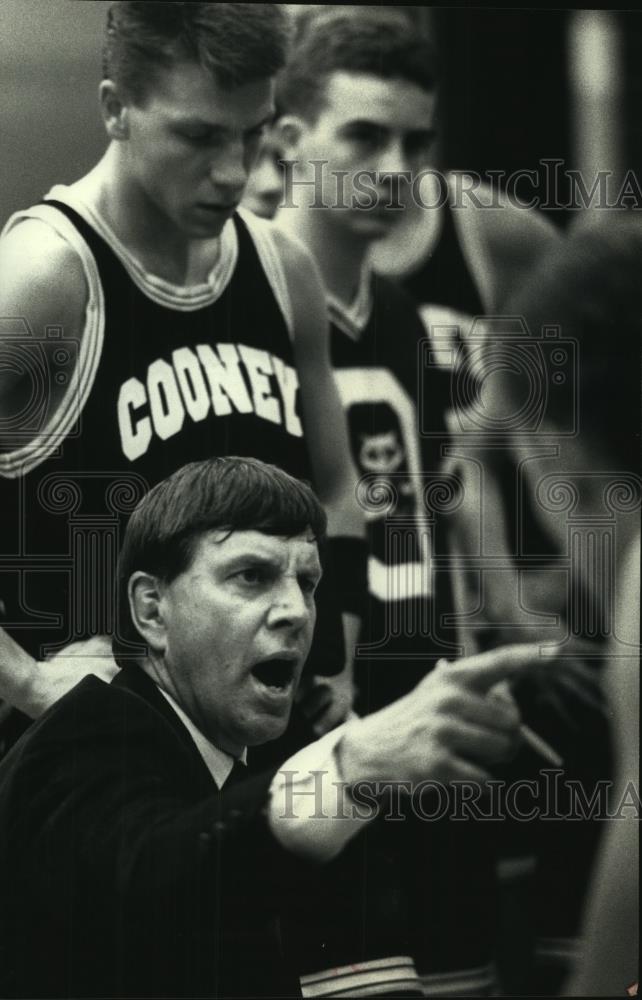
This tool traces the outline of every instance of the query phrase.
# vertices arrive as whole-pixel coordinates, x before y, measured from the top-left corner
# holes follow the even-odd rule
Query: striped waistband
[[[338,998],[379,996],[389,994],[440,998],[469,996],[474,997],[495,995],[497,987],[496,971],[492,963],[479,967],[440,973],[426,973],[418,976],[412,957],[404,956],[393,956],[325,970],[302,976],[300,981],[303,998],[334,997]]]
[[[405,956],[396,956],[366,961],[337,968],[333,968],[302,976],[300,982],[303,998],[334,997],[356,997],[379,996],[386,993],[405,994],[418,997],[422,996],[421,984],[412,958]]]

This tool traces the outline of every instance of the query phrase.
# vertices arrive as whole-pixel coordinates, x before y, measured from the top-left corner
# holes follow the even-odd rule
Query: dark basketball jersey
[[[440,656],[448,655],[447,637],[439,618],[447,600],[447,576],[438,569],[438,512],[444,486],[439,473],[440,452],[446,438],[443,417],[448,402],[449,378],[438,368],[424,368],[422,360],[426,337],[414,303],[404,291],[382,277],[368,276],[359,298],[351,309],[329,298],[332,361],[348,421],[353,458],[360,477],[358,495],[367,520],[369,545],[369,607],[356,660],[357,678],[363,709],[374,710],[411,689]]]
[[[368,521],[369,553],[369,605],[355,667],[360,696],[357,708],[370,712],[406,693],[434,666],[438,657],[454,657],[452,633],[442,619],[451,609],[446,540],[441,538],[440,514],[456,501],[456,485],[440,472],[442,449],[447,440],[443,416],[450,403],[450,375],[426,357],[427,336],[414,302],[404,290],[382,277],[368,275],[353,307],[347,308],[330,297],[332,360],[348,420],[353,455],[360,477],[359,496]],[[492,843],[479,825],[454,823],[445,815],[422,823],[410,810],[396,837],[395,905],[404,900],[397,935],[405,933],[404,946],[414,959],[426,996],[489,996],[495,983],[492,961],[494,946],[495,904]],[[369,867],[371,882],[385,898],[386,890]],[[338,967],[346,958],[339,950]]]
[[[487,313],[479,286],[487,280],[486,248],[478,237],[477,228],[469,210],[462,212],[452,207],[450,198],[440,207],[415,212],[390,243],[384,245],[375,258],[375,269],[386,275],[388,268],[398,283],[403,286],[413,299],[431,343],[434,364],[449,370],[466,366],[467,373],[466,384],[468,391],[472,390],[474,376],[469,363],[470,347],[469,336],[474,330],[474,319]]]
[[[226,227],[218,276],[220,287],[200,286],[182,301],[180,289],[140,273],[115,238],[109,240],[67,203],[51,200],[31,211],[69,220],[86,246],[82,250],[88,286],[87,322],[80,344],[72,341],[60,330],[34,331],[16,330],[16,343],[32,361],[35,401],[30,414],[31,439],[0,457],[2,508],[2,558],[0,588],[16,638],[39,658],[58,650],[70,642],[97,633],[114,634],[113,586],[114,568],[125,519],[146,491],[185,463],[218,455],[248,455],[277,464],[298,478],[310,478],[298,400],[298,381],[286,316],[287,305],[283,291],[277,302],[278,261],[270,260],[276,277],[268,281],[269,252],[238,214]],[[68,381],[68,390],[54,415],[47,412],[47,378]]]
[[[409,271],[407,275],[401,279],[403,285],[418,304],[432,303],[447,307],[475,318],[485,312],[476,282],[471,273],[461,247],[451,206],[448,201],[442,209],[443,215],[442,227],[435,247]]]

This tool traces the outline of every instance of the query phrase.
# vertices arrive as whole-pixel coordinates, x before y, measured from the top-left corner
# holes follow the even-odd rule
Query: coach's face
[[[204,734],[223,750],[237,755],[244,746],[260,744],[278,737],[285,730],[301,672],[311,644],[316,615],[314,593],[321,575],[317,544],[309,531],[294,537],[271,536],[257,531],[238,531],[228,534],[213,530],[200,538],[190,567],[162,589],[158,609],[163,631],[160,643],[161,682]]]
[[[273,81],[262,79],[231,89],[221,88],[207,71],[194,62],[182,62],[158,73],[141,103],[128,105],[125,110],[126,131],[122,147],[129,176],[142,192],[149,212],[158,213],[189,238],[215,238],[241,200],[250,170],[258,153],[264,129],[273,116]]]
[[[300,118],[283,119],[282,129],[285,139],[290,134],[295,144],[287,153],[302,162],[302,168],[312,175],[311,160],[323,160],[327,165],[322,174],[324,202],[329,209],[332,220],[356,233],[376,239],[386,235],[400,219],[401,211],[390,206],[403,204],[404,190],[400,175],[407,173],[412,177],[428,166],[434,135],[435,96],[414,83],[401,79],[382,79],[371,74],[338,71],[331,74],[326,83],[322,107],[315,121],[307,122]]]

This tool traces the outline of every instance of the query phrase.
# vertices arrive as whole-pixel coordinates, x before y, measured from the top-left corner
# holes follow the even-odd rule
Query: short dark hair
[[[640,470],[640,372],[642,333],[642,227],[638,218],[625,215],[589,230],[579,226],[543,259],[524,286],[506,307],[506,313],[523,316],[532,335],[537,335],[543,326],[559,325],[562,338],[570,337],[578,341],[579,417],[580,441],[588,441],[601,458],[629,470]],[[546,412],[552,424],[560,417],[555,406],[567,416],[566,402],[559,393],[551,393]],[[514,383],[506,376],[500,390],[506,394],[510,406]]]
[[[109,8],[103,52],[103,76],[117,83],[130,100],[139,103],[144,99],[157,72],[182,61],[196,62],[212,74],[217,83],[224,88],[233,88],[256,80],[275,76],[286,62],[290,23],[279,4],[182,2],[138,2],[122,0]]]
[[[277,99],[279,113],[295,113],[313,122],[322,110],[328,76],[337,71],[368,73],[383,79],[404,79],[428,91],[434,90],[437,76],[436,55],[428,37],[411,22],[408,16],[393,10],[361,10],[351,5],[349,11],[335,6],[326,10],[313,8],[295,19],[295,32],[288,61],[278,80]]]
[[[310,486],[274,466],[252,458],[238,457],[219,457],[183,466],[148,492],[131,515],[119,557],[117,574],[119,627],[119,638],[139,644],[141,639],[131,619],[128,596],[128,583],[133,573],[141,569],[168,584],[189,567],[199,540],[208,531],[219,529],[228,532],[253,530],[272,535],[292,537],[309,529],[320,546],[325,541],[327,524],[325,512]]]

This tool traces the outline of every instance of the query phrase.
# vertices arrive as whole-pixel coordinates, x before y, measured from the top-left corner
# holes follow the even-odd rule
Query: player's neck
[[[112,145],[93,170],[75,185],[80,193],[99,213],[118,238],[148,272],[177,285],[190,285],[204,282],[218,258],[220,240],[193,240],[177,229],[149,198],[124,167],[116,149]]]
[[[282,209],[278,217],[278,223],[282,228],[302,241],[313,255],[321,271],[326,291],[348,306],[358,294],[364,264],[369,254],[371,241],[357,234],[353,234],[338,226],[331,215],[331,209],[317,210],[299,207]]]

